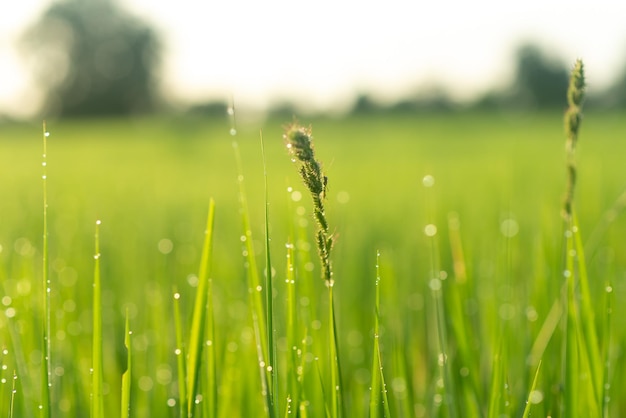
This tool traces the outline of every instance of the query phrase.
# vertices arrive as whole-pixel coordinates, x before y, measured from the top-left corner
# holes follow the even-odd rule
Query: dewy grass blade
[[[124,344],[127,351],[127,357],[126,370],[122,376],[121,401],[121,411],[120,418],[130,418],[131,415],[130,410],[131,384],[132,378],[132,344],[130,326],[129,314],[127,309],[126,314]]]
[[[51,415],[50,409],[51,405],[51,397],[50,393],[51,381],[50,335],[50,297],[51,287],[49,275],[48,246],[48,216],[47,181],[47,139],[50,135],[47,129],[45,120],[43,123],[43,149],[42,162],[43,172],[42,176],[43,190],[43,241],[42,256],[43,260],[42,273],[42,297],[43,301],[42,310],[43,325],[42,330],[42,352],[41,383],[42,397],[40,405],[41,418],[49,418]]]
[[[540,392],[537,392],[536,389],[538,381],[539,374],[541,366],[541,361],[539,361],[529,393],[527,399],[522,418],[527,418],[530,416],[530,412],[532,405],[541,401],[543,397]]]
[[[380,348],[380,256],[380,252],[377,252],[376,273],[375,312],[373,357],[371,376],[370,418],[379,417],[382,409],[384,417],[391,417],[390,409],[385,380],[383,370],[383,366]]]
[[[574,247],[571,229],[573,223],[567,222],[568,227],[566,231],[566,264],[564,274],[567,284],[566,308],[565,347],[565,355],[564,394],[565,398],[564,411],[564,416],[576,416],[576,411],[578,411],[578,401],[579,397],[578,386],[579,374],[578,339],[577,308],[575,292],[574,269],[574,258],[573,251]]]
[[[265,209],[265,218],[264,222],[265,236],[265,246],[266,264],[265,273],[266,279],[265,284],[266,306],[266,318],[268,337],[267,336],[268,346],[268,361],[267,370],[270,376],[271,383],[269,390],[270,408],[273,408],[273,413],[277,418],[279,414],[278,395],[278,374],[276,356],[276,349],[274,321],[273,296],[273,288],[271,255],[270,246],[269,223],[269,196],[267,180],[267,169],[263,139],[261,131],[260,136],[264,175]]]
[[[174,318],[175,324],[176,344],[175,353],[177,361],[178,380],[179,400],[179,416],[184,418],[187,413],[187,383],[186,360],[186,353],[184,345],[183,329],[180,311],[180,294],[175,287],[173,296]]]
[[[205,349],[206,373],[204,373],[205,391],[204,412],[204,416],[213,417],[217,416],[218,401],[217,392],[218,384],[216,370],[215,335],[215,328],[214,311],[212,303],[213,299],[213,294],[212,279],[209,277],[208,290],[208,298],[210,305],[207,312],[206,329],[206,345]]]
[[[607,282],[605,289],[605,311],[603,323],[603,353],[602,355],[604,367],[602,402],[602,418],[609,418],[610,393],[611,389],[611,362],[609,357],[610,353],[609,349],[612,337],[611,328],[611,320],[613,308],[613,304],[614,296],[612,282]]]
[[[266,366],[266,361],[269,357],[269,349],[267,339],[268,334],[264,304],[262,293],[263,287],[259,276],[255,257],[255,253],[244,184],[244,179],[241,158],[237,142],[233,142],[233,146],[238,170],[239,199],[243,231],[241,238],[244,244],[244,254],[247,264],[247,272],[249,283],[249,291],[252,309],[251,309],[254,331],[256,338],[257,357],[261,381],[261,390],[267,412],[272,417],[274,417],[274,411],[270,397],[270,387],[271,382],[269,381]]]
[[[595,315],[592,298],[589,287],[589,282],[585,258],[585,253],[577,217],[575,211],[572,213],[572,231],[574,242],[574,247],[577,263],[578,283],[580,294],[580,316],[585,319],[581,323],[584,334],[584,342],[588,356],[594,394],[596,399],[596,403],[601,404],[603,378],[602,361],[596,328]]]
[[[501,416],[501,406],[504,402],[505,393],[503,393],[504,383],[504,367],[502,359],[502,354],[504,350],[504,339],[502,335],[500,335],[498,345],[498,347],[493,359],[491,387],[490,387],[488,411],[487,418],[497,418]]]
[[[100,271],[100,258],[101,260],[99,234],[101,221],[97,219],[95,230],[94,278],[93,285],[93,329],[92,352],[92,389],[91,412],[91,418],[104,418],[103,389],[103,355],[102,351],[103,347],[102,320],[102,293]]]
[[[213,230],[215,211],[215,204],[213,199],[210,199],[206,228],[198,278],[198,284],[191,325],[189,341],[187,367],[187,408],[189,417],[193,416],[198,383],[198,378],[201,362],[202,348],[204,344],[204,333],[206,322],[207,310],[213,308],[208,306],[212,302],[208,300],[209,275],[211,268],[211,262]]]

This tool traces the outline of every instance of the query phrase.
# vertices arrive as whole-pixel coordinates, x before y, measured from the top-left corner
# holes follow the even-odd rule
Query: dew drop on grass
[[[530,392],[529,397],[529,401],[533,404],[538,404],[542,402],[544,397],[542,392],[538,390],[534,390]]]
[[[50,136],[50,132],[48,131],[47,130],[44,134],[45,137],[49,137]]]
[[[507,238],[512,238],[516,236],[518,234],[519,230],[519,225],[516,220],[512,219],[505,219],[501,224],[500,226],[500,230],[503,236]]]
[[[167,405],[170,407],[174,407],[176,404],[176,400],[173,398],[169,398],[167,401]]]
[[[178,300],[180,299],[180,295],[179,293],[175,293],[174,295],[174,299]]]
[[[429,283],[429,287],[434,291],[437,291],[441,289],[441,283],[440,279],[436,278],[432,279],[431,279]]]
[[[426,235],[430,237],[435,236],[437,232],[437,227],[433,224],[429,224],[425,226],[424,231],[425,235]]]
[[[571,272],[569,270],[565,270],[563,273],[563,275],[565,278],[569,278],[571,276]]]
[[[176,348],[174,352],[176,356],[181,355],[182,352],[181,349],[177,348],[177,350]]]
[[[262,290],[262,286],[261,285],[257,285],[259,286],[256,286],[256,290],[259,292],[263,291]]]
[[[435,182],[435,178],[431,175],[430,174],[423,177],[422,182],[424,186],[429,188],[434,186]]]
[[[292,201],[297,202],[301,201],[302,197],[302,193],[301,192],[296,190],[291,193],[291,197]]]
[[[237,134],[237,130],[235,128],[231,128],[229,132],[231,136],[235,136]]]

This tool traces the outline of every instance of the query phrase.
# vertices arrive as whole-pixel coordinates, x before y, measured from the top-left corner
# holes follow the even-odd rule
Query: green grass
[[[333,236],[334,311],[341,372],[341,402],[347,416],[364,416],[381,407],[394,416],[450,416],[474,409],[479,417],[508,412],[512,416],[561,416],[564,404],[580,402],[606,409],[609,417],[626,409],[626,383],[619,355],[626,341],[624,304],[610,302],[625,298],[623,237],[626,221],[619,213],[606,227],[605,215],[626,188],[623,172],[625,124],[619,114],[596,114],[587,110],[577,151],[578,182],[574,200],[580,233],[568,244],[563,236],[561,210],[566,181],[562,114],[469,114],[404,117],[400,116],[312,120],[317,155],[328,178],[326,210]],[[257,126],[239,126],[236,138],[242,166],[238,170],[227,119],[220,121],[150,119],[142,120],[58,121],[49,123],[47,181],[50,302],[51,416],[89,416],[92,389],[93,305],[93,221],[99,219],[102,332],[102,395],[104,416],[117,416],[125,392],[130,394],[130,416],[172,417],[183,414],[190,401],[200,401],[194,416],[206,416],[213,401],[219,417],[264,415],[263,385],[270,385],[278,415],[323,416],[330,405],[329,300],[316,252],[311,202],[284,146],[281,121],[262,122],[267,176],[268,232],[273,278],[273,330],[253,325],[253,311],[259,324],[265,324],[268,293],[253,293],[257,286],[268,289],[263,278],[266,194]],[[20,417],[39,416],[43,323],[42,254],[41,127],[36,125],[0,126],[0,337],[3,371],[0,387],[0,415]],[[199,357],[198,399],[189,392],[180,400],[179,377],[192,366],[179,363],[176,348],[188,355],[194,300],[204,284],[210,287],[212,303],[202,332],[212,336]],[[577,370],[603,370],[597,379],[610,384],[610,403],[583,379],[575,382],[587,396],[573,399],[564,391],[566,343],[579,356],[586,351],[590,326],[597,333],[596,354],[606,360],[599,364],[576,362]],[[571,290],[589,295],[576,311],[568,311],[563,251],[570,244],[583,259],[588,288],[580,282]],[[216,205],[210,275],[200,273],[207,220],[206,207],[212,196]],[[376,360],[382,365],[388,405],[370,399]],[[276,350],[276,377],[258,368],[272,347]],[[130,390],[122,392],[122,377],[130,363],[127,346],[133,356]],[[547,334],[540,333],[554,308],[563,314]],[[381,248],[381,278],[377,289],[376,251]],[[431,279],[436,272],[441,294],[433,294]],[[425,236],[426,224],[437,225],[436,236]],[[436,179],[432,189],[422,185],[426,174]],[[133,345],[126,343],[127,312]],[[373,334],[377,321],[379,329],[376,352]],[[264,340],[275,331],[273,347]],[[246,179],[240,193],[239,175]],[[538,358],[529,355],[539,345]],[[588,322],[587,309],[596,313]]]

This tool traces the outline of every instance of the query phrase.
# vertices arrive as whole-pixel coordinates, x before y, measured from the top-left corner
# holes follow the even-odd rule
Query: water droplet
[[[538,404],[542,402],[543,400],[543,394],[541,391],[537,390],[534,390],[530,392],[529,397],[529,401],[533,404]]]
[[[424,231],[425,234],[430,237],[435,236],[437,232],[437,227],[433,224],[429,224],[425,226]]]
[[[175,293],[174,295],[174,299],[179,300],[181,296],[179,293]]]
[[[42,166],[45,167],[47,166],[47,164],[44,160],[44,162],[42,162]]]
[[[437,291],[441,289],[441,283],[440,279],[436,278],[432,279],[431,279],[429,283],[429,287],[434,291]]]
[[[613,291],[613,289],[611,285],[607,285],[605,288],[605,292],[608,293],[612,293]]]
[[[297,202],[299,202],[302,198],[302,193],[298,191],[294,191],[291,193],[291,197],[292,201]]]
[[[100,225],[101,224],[101,220],[96,220],[96,225]]]
[[[262,291],[262,287],[263,286],[259,285],[257,287],[256,285],[256,289],[258,292]]]
[[[234,115],[234,107],[230,106],[227,109],[227,114],[230,116]]]
[[[424,186],[429,188],[434,186],[435,182],[435,178],[431,175],[430,174],[423,177],[422,182]]]
[[[231,136],[235,136],[237,134],[237,130],[235,128],[231,128],[229,132]]]
[[[50,132],[46,131],[44,134],[45,137],[49,137],[50,136]]]
[[[516,220],[512,219],[506,219],[501,223],[500,230],[503,236],[507,238],[511,238],[517,235],[519,231],[519,225]]]
[[[98,253],[94,255],[94,259],[96,259],[96,260],[100,258],[100,253]]]
[[[176,356],[180,355],[182,352],[182,350],[178,348],[177,349],[176,348],[174,352]]]
[[[42,175],[42,179],[45,180],[46,180],[47,176],[46,175]]]
[[[567,270],[566,269],[563,273],[563,275],[565,278],[569,278],[571,275],[571,271]]]

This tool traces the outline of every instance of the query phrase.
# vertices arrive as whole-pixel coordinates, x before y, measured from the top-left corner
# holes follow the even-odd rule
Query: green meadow
[[[312,127],[316,156],[328,178],[325,212],[335,244],[331,252],[336,345],[332,343],[328,282],[322,278],[311,199],[285,146],[283,129],[290,119],[237,124],[234,136],[228,119],[166,118],[49,121],[45,168],[42,164],[42,126],[34,124],[0,126],[0,399],[0,416],[26,417],[42,416],[43,334],[45,330],[44,254],[49,276],[50,416],[99,416],[93,405],[101,400],[105,417],[119,416],[124,392],[130,395],[130,417],[216,416],[220,417],[277,416],[515,417],[526,416],[618,416],[626,410],[626,384],[623,355],[626,344],[626,254],[625,177],[626,127],[622,113],[595,113],[590,108],[585,114],[576,151],[577,177],[574,204],[577,220],[565,222],[561,213],[567,181],[563,113],[468,113],[300,118],[301,124]],[[270,371],[258,354],[259,327],[272,305],[274,363]],[[184,382],[194,334],[202,340],[195,395],[180,396],[195,386]],[[204,328],[192,320],[198,288],[207,292]],[[100,274],[101,331],[94,330],[94,269]],[[101,343],[102,387],[94,384],[94,345]],[[43,172],[47,198],[47,252],[43,240]],[[211,261],[202,260],[206,230],[211,233]],[[266,247],[270,249],[272,292],[267,294]],[[206,226],[211,198],[215,203],[213,228]],[[130,388],[122,391],[122,373],[130,369]],[[130,331],[130,358],[125,345],[126,317]],[[200,270],[210,264],[208,291]],[[337,363],[328,352],[338,348]],[[341,375],[333,381],[335,364]],[[96,251],[96,221],[100,221]]]

